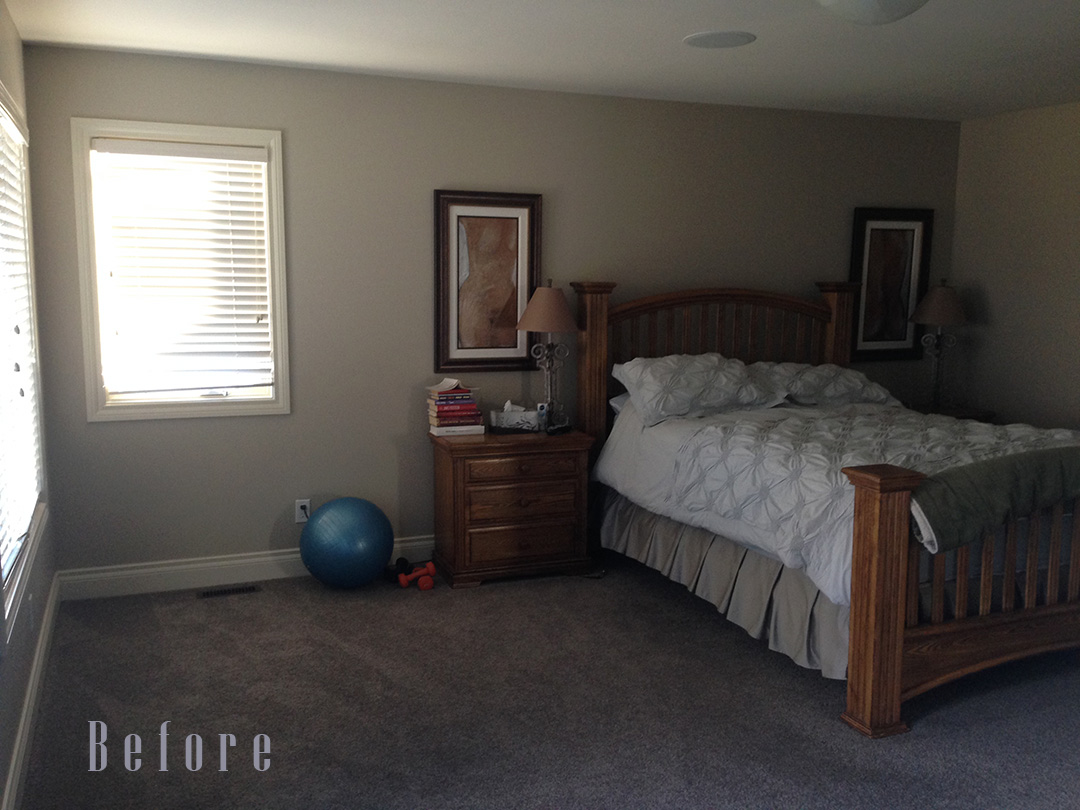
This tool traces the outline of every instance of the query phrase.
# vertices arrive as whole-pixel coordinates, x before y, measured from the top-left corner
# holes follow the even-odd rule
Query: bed
[[[957,479],[931,465],[929,474],[855,453],[858,463],[842,467],[843,486],[833,485],[836,499],[850,499],[845,525],[825,533],[839,537],[848,566],[840,579],[787,564],[788,548],[760,548],[761,532],[732,540],[731,523],[716,526],[703,519],[687,488],[673,485],[665,493],[670,515],[642,504],[638,492],[605,494],[600,534],[604,546],[637,558],[713,602],[725,615],[801,664],[847,680],[847,704],[841,718],[867,737],[883,737],[908,730],[900,712],[903,702],[938,685],[1000,663],[1049,651],[1080,647],[1080,518],[1077,477],[1080,434],[1034,435],[1010,428],[1020,450],[988,465],[1008,485],[1018,477],[1016,463],[1053,456],[1054,486],[1015,497],[1014,506],[990,520],[967,501],[963,525],[950,527],[945,519],[964,512],[946,497],[931,516],[941,538],[925,520],[941,492],[997,492],[984,482]],[[632,368],[654,370],[672,357],[742,365],[756,381],[759,368],[844,368],[849,364],[856,283],[822,283],[818,300],[753,290],[702,289],[656,295],[612,306],[613,284],[604,282],[573,283],[579,302],[578,417],[584,431],[595,437],[594,465],[612,431],[614,395],[629,396],[611,376],[614,367],[625,383]],[[773,411],[758,421],[781,423],[790,412],[800,436],[831,419],[876,419],[917,425],[920,417],[871,391],[871,402],[843,403],[843,414],[799,410],[790,401],[754,404]],[[653,423],[639,412],[651,404],[635,396],[618,419],[643,422],[628,432],[648,437],[682,429],[673,444],[685,446],[706,433],[728,436],[746,432],[757,417],[705,425],[712,415],[674,410],[679,418]],[[924,428],[1000,438],[1004,429],[951,420]],[[600,467],[618,470],[634,466],[631,455],[600,462]],[[668,469],[645,447],[648,469]],[[692,463],[672,460],[672,482]],[[965,474],[982,466],[954,461]],[[706,474],[694,467],[683,479],[703,478]],[[1000,513],[1003,497],[983,506]],[[645,490],[665,484],[655,473]],[[746,444],[777,442],[753,436]],[[1036,504],[1025,512],[1015,504]],[[1034,477],[1048,478],[1041,466]]]

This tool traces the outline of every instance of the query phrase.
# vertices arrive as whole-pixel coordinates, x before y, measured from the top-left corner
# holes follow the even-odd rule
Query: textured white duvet
[[[825,408],[786,406],[724,413],[695,418],[673,418],[647,428],[631,402],[626,402],[596,465],[594,477],[648,510],[719,534],[802,570],[832,602],[849,605],[854,489],[840,468],[875,463],[897,464],[930,475],[947,468],[1009,453],[1080,442],[1080,434],[1066,430],[1041,430],[1025,425],[1000,426],[919,413],[891,405],[859,404]],[[924,541],[932,540],[932,532],[916,509],[914,515]]]

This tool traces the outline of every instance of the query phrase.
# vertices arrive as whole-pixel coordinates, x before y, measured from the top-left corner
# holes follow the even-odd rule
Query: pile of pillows
[[[759,362],[748,365],[739,360],[711,353],[696,355],[672,355],[655,358],[639,358],[614,366],[612,374],[626,389],[630,399],[647,427],[673,417],[691,417],[726,411],[773,407],[786,401],[801,405],[834,406],[856,403],[900,404],[884,387],[872,382],[861,373],[832,364],[814,365],[794,363]]]

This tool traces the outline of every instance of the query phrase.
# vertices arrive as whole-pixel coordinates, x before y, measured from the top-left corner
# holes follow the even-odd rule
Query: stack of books
[[[445,379],[438,384],[429,388],[427,397],[428,405],[429,433],[439,436],[481,434],[485,432],[482,413],[478,407],[473,392],[460,384],[459,380]]]

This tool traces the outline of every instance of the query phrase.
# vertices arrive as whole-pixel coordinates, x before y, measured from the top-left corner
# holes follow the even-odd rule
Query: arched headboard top
[[[601,444],[608,430],[608,384],[612,365],[635,357],[716,352],[748,363],[758,361],[848,364],[850,360],[852,315],[857,283],[818,283],[823,299],[814,300],[768,291],[725,288],[697,289],[653,295],[611,306],[608,300],[615,284],[607,282],[574,282],[579,302],[578,417],[583,429]]]

